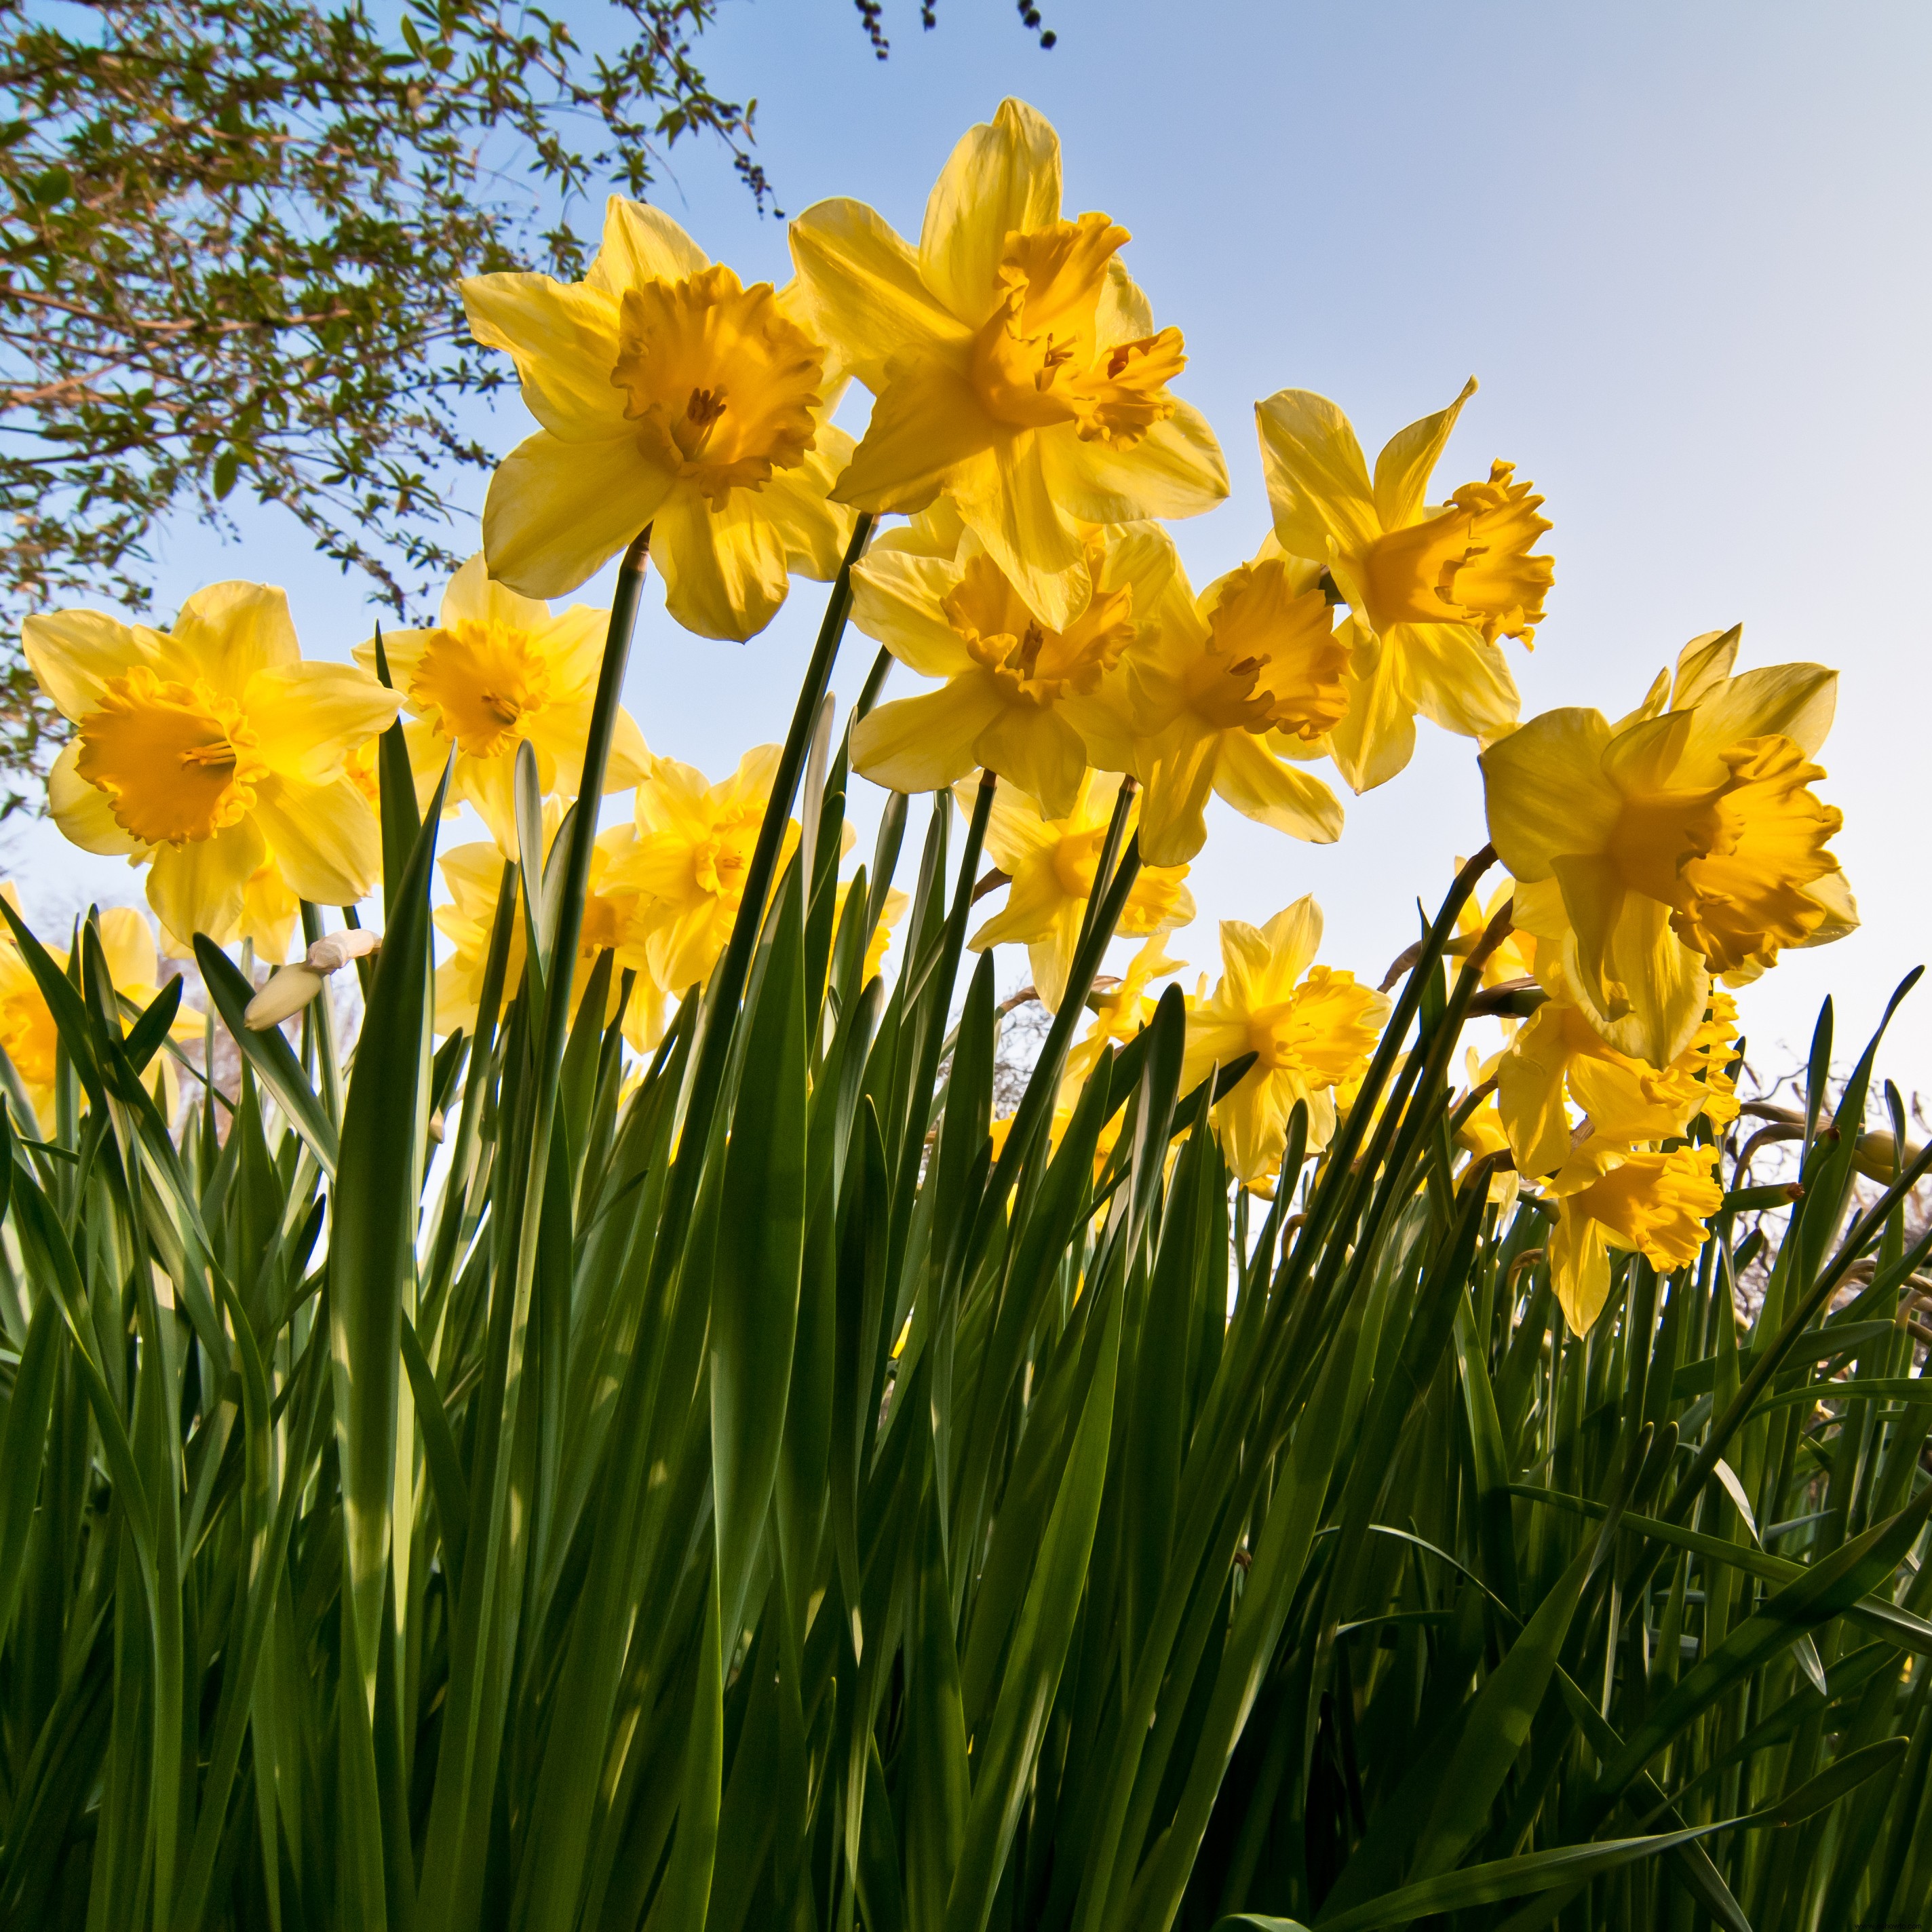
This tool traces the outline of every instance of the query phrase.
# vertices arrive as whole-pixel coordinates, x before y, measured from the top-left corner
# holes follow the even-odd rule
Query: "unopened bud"
[[[302,1010],[320,994],[326,983],[326,975],[305,964],[299,964],[278,970],[250,1001],[243,1017],[248,1030],[260,1032],[275,1028]]]
[[[314,942],[308,950],[303,963],[314,970],[326,974],[338,970],[353,959],[374,952],[380,944],[380,934],[363,928],[352,928],[326,935]]]
[[[446,1126],[443,1110],[438,1108],[432,1111],[428,1124],[428,1138],[432,1142],[440,1144],[445,1142],[446,1132]]]

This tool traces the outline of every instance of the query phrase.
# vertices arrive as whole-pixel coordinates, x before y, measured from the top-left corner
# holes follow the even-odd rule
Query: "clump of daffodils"
[[[772,621],[795,578],[849,576],[851,621],[888,652],[901,680],[849,723],[849,768],[902,794],[957,794],[1004,897],[970,931],[972,948],[1024,947],[1032,995],[1059,1010],[1118,855],[1133,854],[1112,936],[1143,942],[1122,976],[1081,990],[1094,1016],[1067,1059],[1063,1124],[1088,1072],[1150,1022],[1170,938],[1196,916],[1189,877],[1222,806],[1305,844],[1340,838],[1344,808],[1320,764],[1359,794],[1409,763],[1418,716],[1478,746],[1490,840],[1512,880],[1465,908],[1452,955],[1484,947],[1483,986],[1514,1002],[1501,1050],[1474,1064],[1462,1144],[1542,1194],[1555,1216],[1551,1278],[1571,1324],[1587,1328],[1605,1303],[1615,1250],[1685,1265],[1721,1198],[1715,1140],[1735,1114],[1736,988],[1856,923],[1816,759],[1831,721],[1835,674],[1812,664],[1738,671],[1736,630],[1696,639],[1628,715],[1566,707],[1522,722],[1510,654],[1545,626],[1555,577],[1544,499],[1506,458],[1444,466],[1474,385],[1389,437],[1371,467],[1348,416],[1324,397],[1286,387],[1255,406],[1267,494],[1266,533],[1197,592],[1168,528],[1228,495],[1221,445],[1186,394],[1186,340],[1130,276],[1130,232],[1106,213],[1064,207],[1058,136],[1037,112],[1011,100],[959,141],[933,188],[916,242],[856,200],[822,201],[790,224],[790,279],[746,281],[658,209],[615,196],[584,278],[489,274],[463,285],[473,334],[510,355],[535,427],[494,474],[476,554],[448,585],[434,622],[369,639],[346,664],[303,660],[283,592],[242,583],[200,591],[165,631],[77,610],[28,620],[28,660],[74,734],[50,778],[50,812],[75,844],[142,866],[165,949],[188,952],[196,936],[282,962],[304,905],[356,907],[379,880],[380,735],[392,730],[419,809],[437,789],[487,834],[443,853],[434,1024],[446,1036],[474,1027],[493,970],[512,992],[525,968],[518,772],[535,772],[548,848],[581,794],[608,613],[562,599],[621,551],[650,560],[674,622],[704,639],[744,640]],[[572,1010],[608,956],[607,1024],[646,1051],[676,1001],[702,994],[730,942],[769,815],[783,866],[801,839],[776,745],[753,748],[721,778],[653,751],[622,707],[610,714],[602,790],[630,802],[595,838]],[[1186,1081],[1233,1069],[1213,1115],[1232,1178],[1264,1194],[1280,1188],[1292,1113],[1305,1109],[1309,1157],[1327,1148],[1389,1018],[1390,997],[1317,960],[1323,920],[1306,895],[1264,923],[1221,922],[1222,974],[1186,1000]],[[51,1091],[50,1022],[19,958],[0,952],[0,1036],[33,1108]],[[268,979],[247,1010],[250,1028],[280,1024],[376,940],[350,924]],[[99,928],[125,995],[152,988],[152,935],[110,912]],[[906,896],[874,881],[863,978],[879,975]],[[830,421],[848,382],[871,398],[856,440]]]

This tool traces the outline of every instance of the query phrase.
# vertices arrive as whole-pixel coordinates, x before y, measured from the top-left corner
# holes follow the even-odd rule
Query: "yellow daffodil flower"
[[[1456,1131],[1456,1145],[1474,1160],[1509,1151],[1509,1142],[1495,1094],[1492,1090]],[[1521,1175],[1514,1164],[1506,1164],[1501,1172],[1492,1172],[1488,1182],[1487,1198],[1500,1208],[1504,1221],[1514,1210],[1521,1186]],[[1502,1055],[1492,1054],[1485,1060],[1472,1047],[1466,1052],[1466,1066],[1471,1090],[1493,1079]]]
[[[732,776],[714,784],[693,766],[657,757],[636,789],[634,838],[613,860],[605,889],[638,894],[627,943],[638,948],[652,982],[675,997],[706,978],[729,940],[781,754],[781,747],[768,744],[745,753]],[[798,842],[799,827],[794,820],[788,824],[779,862],[780,871]]]
[[[1343,811],[1328,786],[1298,767],[1298,761],[1322,755],[1346,702],[1342,679],[1349,652],[1335,634],[1316,565],[1285,557],[1270,538],[1253,561],[1217,579],[1196,599],[1177,560],[1145,643],[1129,657],[1082,721],[1094,755],[1133,773],[1145,787],[1140,818],[1143,857],[1172,866],[1194,857],[1206,840],[1205,808],[1210,790],[1247,817],[1309,842],[1332,843],[1342,831]]]
[[[435,908],[432,918],[454,950],[436,964],[435,1030],[442,1035],[476,1026],[505,865],[502,853],[494,843],[476,842],[451,849],[438,861],[451,901]],[[635,895],[608,890],[612,862],[630,845],[633,828],[620,825],[600,834],[592,848],[590,879],[572,982],[572,1010],[574,1019],[598,956],[607,949],[615,952],[604,1024],[616,1016],[624,970],[637,974],[624,1018],[624,1037],[637,1052],[648,1052],[663,1037],[665,997],[650,977],[627,934],[635,911]],[[503,995],[506,1004],[514,994],[527,958],[524,921],[520,916],[512,922]],[[555,836],[561,814],[553,805],[546,812],[546,841]]]
[[[35,1112],[38,1130],[44,1136],[52,1131],[58,1036],[57,1026],[32,971],[10,937],[0,940],[0,1042]],[[148,1006],[160,991],[159,958],[154,930],[138,909],[111,907],[99,913],[98,930],[113,990],[140,1010]],[[164,1049],[149,1061],[146,1083],[165,1118],[172,1118],[178,1089],[172,1059]],[[205,1016],[184,1005],[178,1012],[170,1032],[177,1040],[200,1040]],[[0,892],[20,913],[18,890],[11,880],[0,884]],[[64,970],[69,957],[64,950],[48,946],[50,956]]]
[[[764,628],[786,597],[790,572],[826,580],[836,573],[850,532],[850,514],[826,502],[826,489],[851,452],[851,440],[826,420],[836,400],[824,343],[811,331],[795,289],[744,285],[728,267],[712,265],[678,225],[658,209],[613,196],[608,204],[601,248],[583,281],[565,285],[535,272],[486,274],[460,286],[475,339],[514,356],[526,404],[542,427],[497,466],[485,502],[484,544],[491,574],[532,599],[567,594],[650,526],[651,560],[663,575],[670,613],[684,627],[707,637],[742,640]]]
[[[1096,991],[1088,1002],[1094,1016],[1086,1033],[1070,1051],[1061,1085],[1060,1101],[1071,1107],[1105,1048],[1125,1046],[1153,1019],[1159,1000],[1148,991],[1153,981],[1180,970],[1188,962],[1169,957],[1165,951],[1166,930],[1155,932],[1138,948],[1118,982],[1109,988]]]
[[[1774,963],[1783,947],[1814,946],[1839,938],[1856,925],[1856,910],[1836,858],[1825,848],[1842,819],[1810,788],[1823,771],[1812,760],[1829,730],[1836,674],[1816,664],[1789,664],[1732,676],[1737,631],[1696,639],[1680,657],[1675,680],[1661,676],[1640,710],[1612,726],[1598,711],[1575,707],[1544,713],[1481,754],[1490,830],[1498,852],[1518,880],[1516,922],[1536,934],[1538,975],[1576,1001],[1604,1040],[1621,1052],[1664,1067],[1683,1052],[1703,1018],[1713,974],[1738,985]]]
[[[518,744],[531,742],[543,791],[568,800],[577,795],[608,625],[608,611],[576,604],[554,615],[544,602],[524,597],[489,578],[480,554],[466,562],[445,590],[436,628],[384,634],[384,655],[410,718],[405,727],[419,807],[427,803],[454,748],[450,804],[472,803],[508,858],[517,855],[514,776]],[[619,708],[604,788],[607,793],[630,788],[645,770],[649,754],[634,718]],[[356,660],[373,672],[376,662],[374,639],[356,647]]]
[[[82,609],[27,618],[22,629],[26,654],[44,691],[77,730],[50,774],[49,808],[66,837],[86,850],[151,858],[148,902],[178,944],[202,932],[221,944],[236,937],[248,885],[272,856],[293,893],[316,903],[352,904],[370,891],[381,874],[380,833],[365,796],[344,772],[346,758],[394,720],[398,698],[354,666],[303,662],[284,592],[270,586],[230,581],[196,592],[166,633]]]
[[[1064,634],[1084,604],[1086,526],[1199,514],[1227,495],[1226,464],[1204,419],[1168,388],[1186,362],[1178,329],[1154,329],[1150,307],[1117,259],[1129,233],[1099,213],[1062,220],[1060,142],[1049,124],[1028,106],[1010,99],[958,143],[931,194],[916,250],[865,204],[843,199],[818,203],[792,225],[792,253],[817,328],[877,399],[868,428],[834,495],[863,510],[919,512],[944,492],[1042,625]]]
[[[232,935],[233,943],[251,944],[258,962],[278,964],[287,963],[299,922],[300,903],[271,854],[243,884],[242,910]],[[186,959],[194,957],[191,941],[178,938],[164,925],[160,934],[160,951],[164,956]],[[362,754],[358,752],[350,761],[352,776],[356,759]]]
[[[889,889],[879,917],[869,938],[862,962],[860,982],[862,987],[880,974],[885,955],[890,949],[892,932],[910,904],[908,894],[896,889]],[[840,883],[836,890],[833,925],[835,935],[840,929],[854,880],[848,879]]]
[[[1601,1312],[1610,1289],[1610,1250],[1640,1252],[1659,1271],[1674,1270],[1692,1262],[1708,1232],[1706,1224],[1721,1204],[1724,1190],[1717,1176],[1718,1149],[1683,1144],[1666,1152],[1630,1149],[1592,1136],[1576,1149],[1548,1187],[1559,1213],[1548,1245],[1551,1282],[1572,1330],[1586,1332]]]
[[[1496,462],[1487,481],[1461,485],[1442,506],[1425,502],[1430,476],[1464,403],[1476,388],[1473,378],[1453,405],[1400,431],[1378,455],[1372,483],[1352,424],[1333,402],[1306,391],[1283,390],[1256,406],[1275,532],[1286,551],[1326,567],[1352,614],[1346,708],[1330,736],[1332,754],[1346,780],[1358,794],[1386,782],[1409,762],[1418,711],[1443,728],[1486,742],[1515,724],[1520,701],[1498,638],[1531,641],[1554,575],[1551,559],[1529,554],[1549,525],[1532,485],[1514,482],[1512,464]]]
[[[1088,582],[1080,613],[1063,632],[1041,623],[979,538],[944,502],[878,541],[854,573],[853,621],[920,675],[946,680],[942,689],[884,704],[855,724],[851,741],[854,768],[876,782],[908,794],[938,790],[982,766],[1022,788],[1055,818],[1068,814],[1091,758],[1082,726],[1094,721],[1094,694],[1149,627],[1136,620],[1155,609],[1176,566],[1171,540],[1152,524],[1096,529],[1076,570]]]
[[[1322,933],[1322,915],[1312,896],[1304,896],[1259,928],[1237,920],[1220,922],[1223,975],[1210,998],[1202,994],[1190,1002],[1187,1046],[1180,1083],[1183,1091],[1251,1051],[1258,1056],[1254,1065],[1214,1110],[1228,1162],[1237,1179],[1251,1187],[1264,1186],[1276,1174],[1284,1154],[1287,1119],[1296,1101],[1308,1103],[1310,1150],[1327,1146],[1336,1120],[1335,1088],[1360,1078],[1391,1006],[1388,998],[1357,983],[1351,974],[1312,964]]]
[[[1738,1106],[1730,1070],[1736,1057],[1736,1010],[1730,996],[1717,992],[1708,1016],[1684,1052],[1663,1070],[1606,1046],[1580,1009],[1565,1000],[1550,999],[1520,1028],[1496,1065],[1499,1110],[1517,1168],[1528,1175],[1547,1174],[1561,1166],[1571,1152],[1572,1131],[1565,1096],[1588,1118],[1594,1136],[1627,1144],[1660,1142],[1682,1136],[1700,1114],[1720,1128],[1737,1117]]]
[[[995,790],[986,828],[986,853],[1011,880],[1005,906],[973,935],[969,943],[976,951],[1010,941],[1028,945],[1035,988],[1048,1010],[1057,1010],[1072,964],[1082,923],[1122,780],[1117,773],[1088,773],[1076,788],[1073,809],[1064,818],[1046,818],[1036,801],[1015,787],[1002,782]],[[1130,889],[1116,931],[1122,936],[1142,936],[1183,927],[1195,917],[1195,903],[1184,883],[1188,867],[1142,867]],[[970,813],[975,785],[963,782],[955,791],[962,810]]]

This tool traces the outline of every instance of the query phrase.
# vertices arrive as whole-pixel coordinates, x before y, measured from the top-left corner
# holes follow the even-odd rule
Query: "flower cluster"
[[[1210,796],[1300,842],[1335,841],[1344,812],[1318,763],[1359,794],[1402,771],[1420,716],[1478,746],[1492,844],[1515,882],[1466,919],[1452,952],[1486,943],[1486,982],[1546,998],[1472,1080],[1496,1099],[1464,1114],[1461,1133],[1552,1204],[1552,1276],[1571,1323],[1587,1328],[1607,1294],[1612,1249],[1682,1266],[1720,1198],[1713,1136],[1732,1113],[1733,988],[1856,922],[1830,842],[1840,818],[1815,792],[1834,677],[1814,664],[1736,672],[1736,631],[1698,638],[1626,717],[1567,708],[1522,722],[1508,645],[1531,646],[1554,583],[1542,498],[1507,460],[1442,491],[1432,480],[1474,386],[1390,438],[1370,468],[1348,418],[1325,398],[1286,388],[1256,405],[1270,524],[1249,555],[1196,592],[1167,528],[1228,496],[1221,446],[1184,394],[1186,344],[1127,273],[1128,230],[1106,213],[1064,209],[1058,139],[1039,114],[1011,100],[958,143],[933,188],[916,244],[856,200],[822,202],[790,225],[791,280],[746,285],[659,210],[615,197],[584,279],[493,273],[463,285],[473,334],[512,356],[536,430],[497,469],[482,519],[482,550],[450,583],[434,626],[368,639],[348,664],[303,662],[282,592],[234,583],[200,592],[165,632],[76,610],[28,620],[28,659],[75,732],[50,782],[52,815],[76,844],[143,863],[165,945],[178,952],[198,934],[284,960],[301,902],[352,906],[380,872],[376,737],[398,721],[419,808],[448,772],[447,809],[472,808],[488,836],[445,854],[436,1026],[472,1026],[494,958],[513,986],[521,969],[517,769],[534,764],[549,842],[580,794],[608,614],[561,598],[621,551],[648,554],[675,622],[706,638],[745,640],[770,622],[795,575],[830,580],[849,562],[852,622],[920,682],[851,719],[850,769],[901,793],[994,792],[983,828],[998,906],[969,943],[1027,947],[1034,995],[1063,1005],[1109,853],[1137,842],[1114,932],[1144,940],[1124,976],[1088,996],[1094,1017],[1068,1060],[1062,1114],[1099,1055],[1148,1023],[1170,935],[1194,918],[1188,872],[1207,839]],[[608,1012],[640,1050],[660,1037],[669,1004],[706,983],[739,920],[753,851],[774,798],[778,748],[754,748],[721,781],[656,752],[620,710],[601,782],[633,805],[596,840],[574,997],[608,953]],[[1280,1186],[1292,1112],[1305,1108],[1309,1153],[1326,1148],[1379,1040],[1390,1000],[1317,960],[1322,915],[1305,896],[1262,925],[1222,922],[1220,980],[1187,1000],[1186,1081],[1224,1078],[1214,1114],[1232,1175],[1262,1193]],[[0,957],[0,1041],[36,1107],[50,1077],[31,984]],[[872,398],[856,440],[830,421],[848,382]],[[902,897],[889,895],[865,962],[876,974]],[[130,988],[154,977],[130,932],[120,932]]]

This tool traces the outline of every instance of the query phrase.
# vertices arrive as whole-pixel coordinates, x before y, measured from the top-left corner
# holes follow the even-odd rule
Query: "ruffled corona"
[[[1717,1148],[1684,1145],[1665,1151],[1635,1150],[1601,1145],[1594,1138],[1585,1142],[1550,1186],[1559,1216],[1549,1244],[1551,1281],[1570,1327],[1580,1334],[1593,1325],[1608,1298],[1610,1249],[1639,1252],[1661,1273],[1688,1266],[1708,1236],[1708,1221],[1721,1207],[1724,1190],[1717,1174]]]

